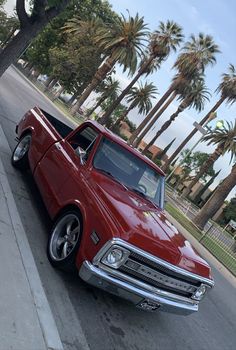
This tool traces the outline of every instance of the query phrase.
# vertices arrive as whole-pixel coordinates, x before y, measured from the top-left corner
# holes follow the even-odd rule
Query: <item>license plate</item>
[[[152,301],[146,299],[142,300],[138,305],[137,303],[137,307],[147,311],[151,311],[153,312],[159,309],[161,305]]]

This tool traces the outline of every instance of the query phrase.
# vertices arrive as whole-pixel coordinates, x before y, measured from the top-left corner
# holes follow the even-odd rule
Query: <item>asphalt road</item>
[[[138,310],[127,302],[87,285],[76,276],[71,276],[53,269],[47,261],[45,251],[49,228],[51,224],[36,187],[30,175],[23,175],[11,167],[8,152],[6,152],[3,161],[16,202],[49,302],[54,315],[65,350],[84,350],[86,346],[83,341],[83,335],[86,338],[89,350],[121,350],[125,349],[136,350],[156,349],[197,350],[207,349],[216,350],[235,350],[236,346],[236,289],[222,276],[213,268],[216,285],[212,292],[204,299],[198,313],[185,317],[160,312],[153,314]],[[25,112],[34,105],[38,105],[60,119],[64,117],[53,105],[32,87],[16,72],[14,68],[10,68],[0,80],[0,122],[3,128],[11,148],[15,145],[15,125]]]

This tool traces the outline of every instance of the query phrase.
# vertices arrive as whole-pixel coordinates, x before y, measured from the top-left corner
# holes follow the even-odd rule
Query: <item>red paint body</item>
[[[64,208],[70,205],[78,207],[83,217],[83,234],[80,248],[76,261],[78,269],[84,260],[92,261],[95,255],[107,241],[114,237],[120,238],[170,263],[206,278],[211,278],[209,265],[202,259],[186,239],[168,221],[163,211],[135,193],[124,189],[122,185],[93,168],[92,160],[102,136],[109,138],[137,156],[163,175],[162,171],[151,161],[129,146],[121,139],[97,123],[91,121],[85,122],[63,139],[47,119],[39,108],[35,108],[25,114],[18,126],[18,136],[20,137],[26,132],[32,132],[32,140],[29,155],[30,167],[47,209],[53,220]],[[100,134],[85,165],[81,165],[80,160],[71,146],[67,141],[73,134],[88,124]],[[100,237],[99,243],[95,246],[90,236],[94,229]]]

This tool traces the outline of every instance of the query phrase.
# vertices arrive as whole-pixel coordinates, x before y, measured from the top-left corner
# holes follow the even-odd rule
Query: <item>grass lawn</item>
[[[228,251],[225,247],[221,245],[221,242],[219,242],[212,237],[207,235],[203,237],[202,232],[179,210],[169,203],[166,203],[166,211],[174,218],[191,234],[199,241],[202,237],[201,243],[232,273],[236,276],[236,256],[234,252]]]
[[[165,207],[166,211],[174,218],[190,233],[198,240],[202,237],[202,233],[186,216],[179,210],[169,203],[167,203]]]

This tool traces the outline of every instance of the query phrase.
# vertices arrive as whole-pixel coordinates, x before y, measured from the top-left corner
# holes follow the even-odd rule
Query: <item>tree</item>
[[[2,7],[5,2],[6,1],[1,0],[0,3],[0,47],[4,47],[10,39],[15,31],[19,28],[19,23],[16,17],[15,16],[11,16],[9,17]]]
[[[175,51],[182,41],[183,38],[182,29],[177,23],[168,20],[166,23],[160,22],[158,29],[149,35],[149,43],[147,48],[147,52],[141,61],[140,67],[138,71],[126,88],[122,92],[120,95],[113,103],[103,116],[102,123],[106,124],[106,119],[113,111],[123,99],[141,76],[149,74],[155,70],[160,67],[161,63],[167,58],[172,50]]]
[[[217,159],[218,160],[220,156],[222,156],[227,153],[231,153],[231,161],[236,155],[236,120],[234,124],[227,122],[227,127],[225,126],[221,129],[216,129],[210,132],[203,137],[203,141],[208,141],[207,146],[212,144],[217,146],[214,152],[210,155],[205,163],[201,167],[199,171],[189,185],[184,191],[183,194],[187,197],[191,191],[192,187],[198,182],[205,173],[209,167],[214,165]]]
[[[138,108],[138,113],[142,114],[146,113],[151,109],[152,105],[151,99],[154,98],[157,92],[157,88],[152,84],[154,83],[145,83],[144,86],[141,82],[138,86],[139,87],[134,87],[131,89],[129,94],[128,94],[126,99],[128,103],[130,103],[129,107],[126,110],[123,115],[122,115],[115,121],[114,126],[119,126],[121,122],[122,121],[126,118],[130,111],[134,109],[134,108]]]
[[[97,99],[95,104],[92,108],[88,110],[87,116],[89,117],[108,97],[112,100],[113,100],[117,97],[119,92],[120,92],[120,83],[119,81],[112,78],[113,77],[109,77],[100,85],[102,86],[98,86],[98,92],[102,93],[101,94]]]
[[[220,220],[220,224],[222,225],[226,225],[228,224],[230,220],[232,220],[236,221],[236,197],[232,198],[231,198],[230,202],[227,205],[223,210],[222,214],[222,218]]]
[[[99,24],[101,25],[94,31],[94,40],[95,44],[107,53],[104,61],[95,74],[91,82],[84,91],[72,109],[72,113],[75,113],[85,101],[91,93],[100,83],[114,67],[117,62],[121,64],[126,71],[128,69],[133,72],[136,70],[138,56],[142,54],[143,41],[148,32],[146,24],[144,23],[144,19],[137,14],[135,17],[129,16],[127,20],[124,16],[114,19],[113,23],[108,26]],[[65,29],[66,31],[75,34],[81,34],[81,21],[74,19],[69,21]]]
[[[207,65],[212,64],[216,62],[215,56],[219,51],[218,47],[211,36],[200,33],[197,38],[193,35],[191,36],[189,41],[185,44],[173,67],[177,69],[178,73],[172,83],[168,89],[157,103],[155,107],[149,113],[143,121],[132,135],[129,141],[131,143],[136,147],[139,143],[149,131],[156,121],[159,116],[157,113],[155,117],[153,116],[163,104],[166,100],[177,88],[180,89],[186,88],[195,78],[200,76],[204,74],[205,69]]]
[[[211,120],[211,117],[224,101],[229,104],[233,104],[236,100],[236,71],[235,67],[231,64],[230,64],[228,69],[228,73],[224,73],[222,76],[222,80],[217,89],[216,90],[216,91],[221,93],[220,98],[207,114],[204,117],[199,123],[202,126],[207,122]],[[167,171],[168,168],[171,163],[178,155],[184,147],[195,134],[197,133],[198,129],[195,127],[179,146],[176,150],[162,167],[163,171]]]
[[[166,156],[169,149],[170,149],[174,142],[175,142],[176,138],[174,138],[166,147],[157,154],[154,160],[157,159],[162,160],[165,154]]]
[[[76,73],[78,74],[79,86],[75,83],[73,91],[76,94],[80,94],[88,84],[91,79],[89,72],[87,70],[89,81],[83,84],[81,80],[86,80],[85,76],[82,71],[85,68],[82,66],[86,64],[84,58],[86,54],[84,51],[83,57],[78,58],[74,56],[79,55],[78,49],[79,45],[87,48],[89,45],[88,36],[81,37],[64,35],[62,29],[67,21],[77,15],[85,21],[89,21],[94,17],[99,17],[103,23],[110,23],[113,17],[117,16],[114,11],[112,11],[111,6],[107,1],[97,0],[73,0],[60,15],[53,19],[40,33],[32,42],[25,55],[27,61],[29,61],[38,70],[43,74],[52,75],[52,71],[54,67],[51,60],[53,55],[52,50],[55,49],[55,58],[60,56],[64,57],[66,49],[72,48],[75,44],[77,38],[77,53],[70,55],[70,61],[75,61],[74,67],[78,61],[82,64],[81,69]],[[63,67],[65,64],[63,59],[62,64],[61,71],[69,76],[69,73],[64,72],[65,67]],[[59,69],[60,61],[56,59],[57,70]],[[94,61],[100,59],[100,57],[94,57]],[[91,71],[92,73],[94,68],[91,65]],[[70,46],[70,42],[73,38],[73,42]],[[99,56],[96,51],[95,55]],[[82,53],[83,49],[81,48],[81,55]],[[87,53],[90,54],[91,50]],[[92,62],[89,58],[88,61]]]
[[[234,164],[231,170],[231,172],[221,183],[216,189],[212,195],[199,212],[193,220],[194,224],[201,229],[203,229],[208,220],[212,218],[214,215],[220,208],[231,191],[236,185],[236,164]]]
[[[204,108],[204,104],[206,100],[210,101],[208,97],[209,93],[206,87],[203,79],[202,78],[195,81],[195,79],[190,86],[189,89],[185,89],[182,93],[179,98],[181,102],[176,111],[171,116],[162,126],[157,132],[156,134],[143,151],[144,155],[151,145],[153,145],[158,138],[172,123],[178,116],[181,113],[187,108],[195,107],[194,108],[199,112]]]
[[[207,200],[205,198],[203,201],[202,197],[208,188],[209,188],[221,171],[220,169],[219,171],[214,174],[208,181],[200,190],[196,195],[194,193],[194,197],[193,202],[198,206],[202,207],[202,201],[203,203]]]
[[[182,151],[180,156],[181,172],[181,176],[182,182],[191,181],[196,175],[203,164],[205,164],[209,156],[207,153],[198,151],[191,154],[187,148],[186,150]],[[213,165],[208,168],[202,179],[204,183],[205,182],[206,182],[207,177],[210,176],[214,175]]]
[[[101,51],[86,38],[80,38],[72,36],[68,36],[64,44],[58,47],[55,47],[49,50],[50,63],[51,67],[51,73],[53,77],[57,78],[67,91],[74,94],[80,94],[91,80],[93,76],[96,72],[98,68],[102,61],[101,55]]]
[[[22,55],[31,42],[34,37],[47,25],[47,23],[65,9],[65,8],[72,0],[34,0],[31,15],[28,15],[25,9],[25,0],[16,0],[16,10],[17,14],[20,24],[20,29],[18,33],[13,37],[0,53],[0,78],[8,67]]]
[[[107,128],[111,128],[111,125],[122,115],[123,115],[126,110],[126,106],[122,104],[119,104],[113,112],[112,116],[109,117],[106,126]],[[112,103],[113,102],[111,98],[109,96],[101,105],[101,107],[103,112],[107,110]],[[116,133],[119,133],[119,127],[117,127],[112,130]]]

